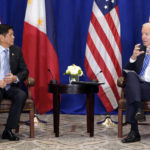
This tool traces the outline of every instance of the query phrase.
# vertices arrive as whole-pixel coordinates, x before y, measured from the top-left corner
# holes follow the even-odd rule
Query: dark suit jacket
[[[125,69],[132,70],[134,70],[138,75],[140,73],[142,68],[145,55],[145,53],[142,54],[138,56],[136,61],[133,63],[128,62],[125,67]],[[146,51],[146,47],[144,46],[142,46],[140,50],[141,51]]]
[[[25,63],[24,60],[21,49],[19,47],[15,46],[11,46],[10,49],[10,65],[11,73],[12,73],[18,77],[19,81],[25,80],[28,76],[28,74],[29,72]]]

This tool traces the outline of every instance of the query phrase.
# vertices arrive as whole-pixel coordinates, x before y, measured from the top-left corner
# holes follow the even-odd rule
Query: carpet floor
[[[85,131],[87,131],[86,126],[86,115],[75,115],[61,114],[60,117],[60,135],[59,137],[55,137],[53,130],[53,115],[51,114],[47,114],[43,115],[38,115],[39,119],[46,122],[46,123],[39,122],[35,122],[35,138],[29,138],[29,127],[25,125],[20,125],[20,131],[16,134],[20,137],[20,141],[14,142],[6,140],[3,140],[0,138],[0,150],[150,150],[150,126],[148,126],[140,125],[139,128],[141,136],[141,140],[142,141],[128,144],[125,144],[121,143],[121,138],[120,140],[117,136],[117,125],[115,124],[116,125],[110,127],[106,127],[106,126],[101,124],[97,124],[98,121],[101,121],[105,119],[105,115],[95,115],[94,122],[95,120],[94,129],[94,137],[89,137],[89,134]],[[6,122],[7,114],[0,114],[0,123],[4,123]],[[123,129],[123,136],[126,136],[130,129],[129,125],[126,125]],[[28,120],[28,114],[22,114],[21,119],[22,120]],[[5,127],[4,126],[0,125],[0,137]],[[117,121],[117,115],[113,115],[111,116],[112,120]],[[150,117],[149,115],[145,117],[147,117],[147,121],[149,121],[150,123]]]

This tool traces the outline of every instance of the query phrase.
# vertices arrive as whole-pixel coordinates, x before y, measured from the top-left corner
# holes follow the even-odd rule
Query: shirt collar
[[[0,45],[0,53],[4,51],[2,50],[6,50],[6,47],[5,49],[4,47]],[[8,48],[7,48],[8,51],[10,49]]]

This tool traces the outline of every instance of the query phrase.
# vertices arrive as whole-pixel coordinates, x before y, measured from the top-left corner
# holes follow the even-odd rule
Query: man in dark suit
[[[12,131],[12,129],[16,129],[17,128],[20,117],[21,112],[26,100],[27,96],[25,92],[20,88],[20,82],[26,79],[28,75],[28,70],[23,58],[23,56],[20,48],[15,46],[14,45],[14,35],[13,28],[10,26],[6,24],[0,24],[0,102],[3,98],[7,98],[11,99],[12,103],[12,104],[7,121],[7,123],[4,131],[2,135],[2,139],[6,139],[14,141],[19,140],[19,139]]]
[[[142,27],[142,36],[143,46],[142,46],[139,44],[135,45],[132,56],[130,57],[129,61],[125,67],[125,69],[132,70],[127,73],[126,74],[126,79],[125,96],[127,101],[126,104],[126,122],[131,124],[131,129],[128,135],[123,139],[122,140],[123,143],[126,143],[140,141],[141,139],[138,128],[138,126],[137,122],[140,121],[145,121],[145,117],[141,104],[141,100],[149,100],[150,98],[150,60],[149,62],[150,56],[150,23],[144,23]]]

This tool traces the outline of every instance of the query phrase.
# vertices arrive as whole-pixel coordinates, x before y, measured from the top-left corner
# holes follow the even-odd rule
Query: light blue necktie
[[[3,52],[4,52],[3,66],[4,76],[6,77],[9,72],[10,74],[10,70],[9,59],[9,54],[8,50],[4,50]],[[7,85],[5,88],[7,91],[10,87],[10,85]]]
[[[140,77],[143,76],[146,69],[149,63],[150,57],[150,55],[146,54],[145,57],[143,64],[142,70],[141,71],[139,75]]]

